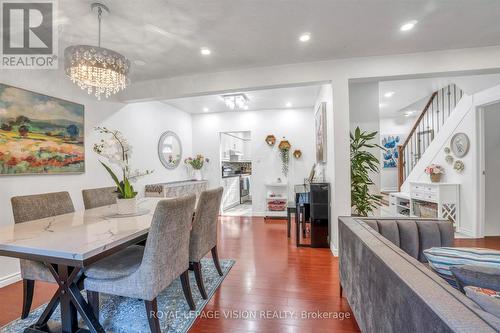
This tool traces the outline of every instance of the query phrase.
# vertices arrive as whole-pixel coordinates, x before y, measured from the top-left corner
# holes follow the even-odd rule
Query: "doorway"
[[[483,108],[483,136],[484,176],[484,236],[500,236],[500,206],[497,199],[500,197],[500,175],[498,171],[500,168],[500,132],[497,125],[500,124],[500,103],[494,103]]]
[[[237,131],[233,132],[220,132],[220,154],[222,178],[222,184],[224,191],[222,202],[222,207],[224,215],[237,216],[252,216],[252,140],[250,131]]]

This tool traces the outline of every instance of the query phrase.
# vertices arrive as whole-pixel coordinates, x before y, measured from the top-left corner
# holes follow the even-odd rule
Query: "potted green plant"
[[[114,130],[110,130],[105,127],[97,127],[95,131],[108,136],[108,139],[101,139],[100,143],[94,144],[93,149],[100,156],[108,160],[109,163],[118,166],[121,170],[121,180],[115,173],[110,166],[101,161],[100,162],[110,175],[117,187],[117,210],[118,214],[132,214],[137,212],[137,204],[136,199],[137,193],[131,184],[140,177],[150,174],[154,171],[148,170],[142,172],[138,170],[132,170],[130,164],[130,160],[132,152],[132,147],[120,131]]]
[[[289,154],[291,147],[291,145],[288,140],[287,140],[283,137],[278,146],[279,151],[282,164],[282,172],[285,177],[289,176],[288,175],[289,167]]]
[[[362,216],[366,216],[370,213],[382,203],[382,196],[377,194],[371,194],[369,187],[374,184],[370,176],[370,172],[378,173],[380,163],[378,158],[368,150],[376,147],[381,149],[385,149],[377,144],[372,142],[376,136],[377,132],[368,133],[363,131],[362,132],[358,126],[353,133],[350,133],[350,148],[351,170],[351,207],[355,215]]]

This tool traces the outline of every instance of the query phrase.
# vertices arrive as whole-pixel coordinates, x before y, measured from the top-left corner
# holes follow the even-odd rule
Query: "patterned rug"
[[[208,302],[229,272],[235,261],[228,259],[221,259],[220,262],[224,275],[219,276],[211,258],[202,260],[202,270],[205,286],[208,296],[208,300],[203,300],[198,290],[193,272],[189,272],[191,289],[196,306],[196,311],[190,311],[182,290],[179,278],[158,296],[158,315],[162,331],[179,333],[187,332],[194,322],[197,316]],[[140,300],[101,294],[100,301],[100,321],[106,332],[115,333],[150,332],[144,302]],[[47,305],[43,305],[31,312],[27,319],[19,319],[12,322],[0,329],[0,333],[19,333],[29,326],[35,323]],[[58,308],[52,317],[53,322],[60,321],[60,313]],[[85,327],[81,321],[80,327]]]

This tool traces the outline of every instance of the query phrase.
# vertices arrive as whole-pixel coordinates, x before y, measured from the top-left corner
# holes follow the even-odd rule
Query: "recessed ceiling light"
[[[379,103],[379,108],[382,108],[386,106],[386,104],[384,103]]]
[[[134,60],[134,64],[140,66],[145,66],[146,64],[146,62],[142,60],[138,59],[136,60]]]
[[[388,91],[390,92],[386,92],[384,95],[384,97],[388,98],[392,97],[395,93],[392,91]]]
[[[208,112],[209,110],[209,108],[207,107],[203,107],[203,112]]]
[[[311,38],[311,34],[307,32],[308,33],[304,33],[299,36],[299,40],[302,42],[306,42],[310,40]]]
[[[400,30],[404,32],[404,31],[408,31],[413,29],[418,22],[417,20],[412,20],[404,24],[400,27]]]
[[[286,103],[286,107],[289,107],[287,108],[292,107],[292,103],[291,102],[288,102]]]
[[[414,112],[415,111],[407,111],[405,114],[406,118],[407,117],[411,116]]]
[[[211,50],[205,47],[203,47],[200,49],[200,53],[203,55],[207,56],[211,54]]]

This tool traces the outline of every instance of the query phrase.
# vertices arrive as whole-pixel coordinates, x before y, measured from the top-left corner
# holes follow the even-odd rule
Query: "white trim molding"
[[[22,280],[21,273],[19,272],[4,276],[0,278],[0,288],[2,288],[14,283]]]

